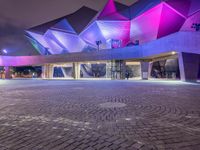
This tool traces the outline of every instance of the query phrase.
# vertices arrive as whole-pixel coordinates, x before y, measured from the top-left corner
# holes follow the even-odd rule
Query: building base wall
[[[179,53],[179,64],[181,80],[183,81],[196,82],[198,79],[198,75],[200,67],[200,56],[199,54],[185,53]]]

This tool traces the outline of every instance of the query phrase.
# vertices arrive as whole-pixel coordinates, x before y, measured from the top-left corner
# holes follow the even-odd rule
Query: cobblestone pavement
[[[200,85],[177,82],[130,81],[55,81],[33,80],[0,80],[0,150],[134,150],[138,149],[145,150],[175,149],[182,150],[200,150]]]

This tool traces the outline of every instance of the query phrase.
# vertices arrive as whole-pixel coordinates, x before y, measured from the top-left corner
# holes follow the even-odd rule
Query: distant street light
[[[9,52],[5,49],[4,49],[0,51],[0,55],[3,55],[8,53]]]

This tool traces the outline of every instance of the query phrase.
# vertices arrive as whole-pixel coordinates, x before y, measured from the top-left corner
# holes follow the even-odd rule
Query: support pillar
[[[196,82],[198,78],[198,74],[200,67],[200,56],[199,54],[185,53],[179,53],[178,55],[179,61],[179,65],[181,80],[184,81],[194,82],[194,81]]]
[[[127,61],[123,60],[121,62],[121,74],[120,79],[125,79],[126,77],[125,78],[126,70],[127,70],[126,67],[126,62]]]
[[[112,70],[111,66],[111,64],[112,66],[111,61],[107,61],[106,66],[106,78],[111,78],[111,68]]]
[[[42,66],[42,78],[45,79],[49,79],[53,78],[53,65],[49,64],[46,64]]]
[[[7,66],[4,67],[5,73],[5,79],[11,79],[12,78],[11,75],[11,69],[10,71],[11,67]]]
[[[149,73],[148,74],[150,79],[152,71],[153,67],[153,62],[149,62]]]
[[[149,78],[150,67],[150,63],[148,62],[141,62],[141,76],[142,80],[148,80]]]
[[[73,75],[74,79],[80,79],[80,64],[76,62],[74,63],[73,64]]]

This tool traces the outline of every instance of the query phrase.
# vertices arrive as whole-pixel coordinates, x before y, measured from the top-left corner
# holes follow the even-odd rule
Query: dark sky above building
[[[28,41],[23,35],[24,34],[23,30],[43,23],[66,15],[74,12],[83,6],[87,6],[96,10],[101,10],[108,0],[0,0],[0,49],[8,49],[10,55],[24,55],[37,54]],[[133,4],[137,0],[117,0],[117,1],[127,5]]]

